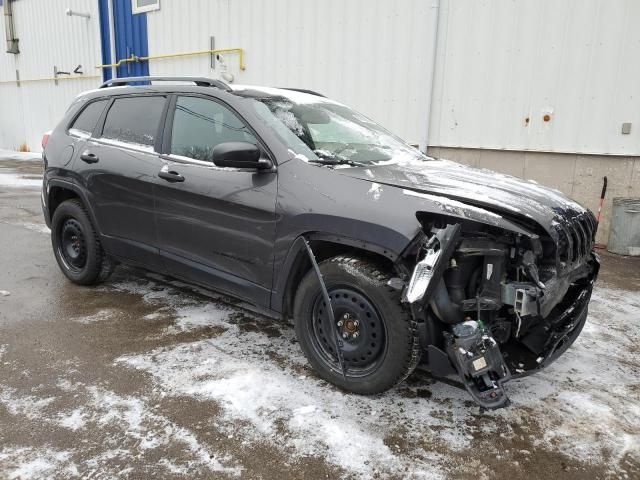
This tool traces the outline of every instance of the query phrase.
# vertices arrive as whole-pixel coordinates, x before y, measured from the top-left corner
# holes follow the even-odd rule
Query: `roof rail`
[[[105,88],[117,86],[125,86],[134,82],[147,82],[160,81],[175,82],[179,81],[184,82],[192,82],[198,86],[204,86],[220,88],[226,91],[232,91],[231,87],[223,81],[202,77],[181,77],[149,76],[140,76],[138,77],[127,77],[113,78],[103,83],[99,88]]]
[[[312,90],[296,88],[281,87],[281,89],[293,91],[295,91],[312,95],[326,98],[326,96],[320,93],[316,92]]]

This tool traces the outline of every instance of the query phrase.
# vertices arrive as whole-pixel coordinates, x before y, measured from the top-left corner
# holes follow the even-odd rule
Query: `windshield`
[[[363,115],[343,105],[319,96],[294,91],[286,92],[276,89],[251,90],[251,97],[256,101],[255,110],[263,118],[267,115],[280,135],[296,153],[301,153],[306,156],[313,153],[307,160],[330,164],[366,165],[401,162],[420,159],[427,160],[426,156]],[[299,145],[301,141],[305,146],[305,151],[300,152]],[[283,127],[287,130],[286,134],[282,133]]]

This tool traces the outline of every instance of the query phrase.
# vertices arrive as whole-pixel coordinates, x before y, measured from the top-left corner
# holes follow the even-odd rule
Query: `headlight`
[[[406,302],[413,303],[422,299],[433,276],[434,267],[440,257],[442,251],[440,248],[436,251],[430,247],[423,260],[417,263],[408,286],[405,296]]]

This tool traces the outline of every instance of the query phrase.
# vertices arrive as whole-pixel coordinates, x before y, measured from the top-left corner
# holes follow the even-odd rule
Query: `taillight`
[[[41,144],[43,149],[44,150],[48,142],[50,135],[51,132],[47,132],[43,135]]]

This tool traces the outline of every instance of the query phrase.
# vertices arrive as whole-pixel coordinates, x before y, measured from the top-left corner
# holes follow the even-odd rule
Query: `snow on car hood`
[[[403,188],[408,195],[413,192],[446,197],[453,200],[511,217],[523,216],[535,221],[549,231],[557,218],[570,218],[588,211],[559,191],[529,181],[483,169],[471,167],[445,160],[434,160],[430,161],[416,160],[403,163],[354,168],[339,169],[339,173],[372,182]]]

